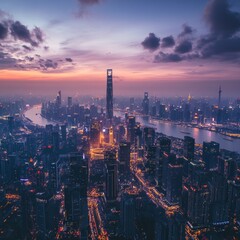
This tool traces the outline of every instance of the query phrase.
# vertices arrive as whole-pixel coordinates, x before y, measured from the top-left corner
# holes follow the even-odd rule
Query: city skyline
[[[204,96],[217,97],[217,90],[220,84],[223,90],[223,97],[238,96],[237,90],[240,86],[239,73],[240,40],[239,35],[240,25],[239,2],[223,0],[199,1],[187,1],[183,4],[173,0],[162,3],[158,1],[147,2],[146,0],[136,1],[83,0],[59,1],[56,8],[56,1],[49,2],[45,1],[34,3],[28,0],[24,0],[21,5],[16,0],[1,3],[0,20],[0,29],[1,49],[0,63],[2,94],[8,94],[9,91],[26,94],[39,94],[47,89],[50,95],[56,90],[55,84],[68,88],[70,92],[77,93],[74,84],[80,89],[86,89],[85,94],[104,96],[105,88],[92,89],[92,83],[96,86],[103,86],[105,69],[114,68],[113,80],[116,87],[116,96],[124,95],[126,86],[129,86],[128,94],[141,96],[145,90],[154,95],[164,95],[167,89],[169,96],[187,96],[189,92],[195,96]]]

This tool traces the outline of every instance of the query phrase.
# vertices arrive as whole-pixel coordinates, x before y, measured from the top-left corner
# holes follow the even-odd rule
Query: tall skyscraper
[[[184,157],[185,157],[189,160],[193,160],[194,158],[195,141],[195,139],[189,136],[185,136],[184,139]]]
[[[216,169],[218,165],[219,149],[219,143],[213,142],[214,141],[210,142],[203,142],[203,161],[204,161],[206,165],[206,169],[209,170]]]
[[[127,142],[122,141],[121,143],[120,141],[118,155],[119,165],[120,169],[119,169],[121,173],[125,173],[130,171],[130,144],[131,143]]]
[[[118,167],[116,157],[116,151],[113,149],[109,150],[107,150],[104,155],[105,164],[106,168],[106,197],[108,201],[113,201],[117,198],[118,190]]]
[[[106,115],[107,119],[112,119],[113,117],[113,90],[112,73],[112,69],[107,69],[107,86],[106,103]]]
[[[144,98],[142,103],[143,113],[143,114],[148,115],[149,113],[149,101],[148,92],[145,92],[144,94]]]
[[[221,95],[222,93],[221,86],[219,86],[218,99],[218,106],[219,110],[221,107]]]

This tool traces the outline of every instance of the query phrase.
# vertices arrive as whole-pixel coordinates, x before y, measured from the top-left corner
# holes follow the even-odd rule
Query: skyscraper
[[[113,117],[113,91],[112,74],[112,69],[107,69],[107,86],[106,103],[106,115],[107,119],[112,119]]]
[[[148,92],[145,92],[144,94],[144,98],[142,103],[143,113],[144,115],[148,115],[149,113],[149,101]]]
[[[213,141],[211,142],[203,142],[203,161],[205,162],[207,171],[208,170],[211,170],[217,168],[218,163],[219,149],[219,143],[213,142]]]
[[[118,190],[118,169],[116,157],[116,151],[113,149],[109,150],[107,150],[104,155],[105,164],[106,168],[106,197],[108,201],[113,201],[117,198]]]
[[[184,136],[184,157],[185,157],[189,160],[193,160],[194,158],[195,141],[195,139],[189,136]]]

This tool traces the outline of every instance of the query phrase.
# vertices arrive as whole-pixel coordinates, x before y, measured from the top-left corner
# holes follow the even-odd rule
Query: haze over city
[[[239,1],[213,0],[209,1],[191,0],[181,1],[113,0],[80,0],[38,1],[24,0],[20,2],[16,0],[1,2],[0,21],[0,74],[1,94],[6,95],[10,93],[23,94],[34,94],[53,95],[58,85],[73,95],[84,88],[84,94],[104,96],[105,92],[105,69],[110,68],[114,69],[115,96],[121,96],[126,93],[139,96],[146,90],[157,96],[186,96],[190,93],[194,96],[204,96],[217,97],[217,89],[221,84],[224,97],[238,97],[237,91],[240,87],[239,71],[240,43],[239,30],[240,32]]]

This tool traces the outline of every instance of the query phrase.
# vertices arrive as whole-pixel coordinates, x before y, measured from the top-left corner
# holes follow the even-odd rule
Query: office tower
[[[68,184],[65,185],[64,191],[65,199],[66,221],[68,226],[70,230],[77,232],[80,230],[80,239],[87,239],[88,233],[88,206],[87,199],[88,177],[88,161],[84,154],[85,153],[76,152],[78,153],[71,153],[69,158],[70,166],[70,178]]]
[[[59,151],[59,132],[58,131],[54,131],[53,133],[52,131],[52,139],[53,151],[56,153],[60,152]]]
[[[104,158],[106,170],[106,184],[105,189],[106,197],[108,201],[113,201],[117,198],[118,192],[118,167],[116,157],[116,151],[113,149],[109,150],[107,150],[104,154]]]
[[[176,212],[171,214],[167,214],[163,209],[159,208],[158,208],[156,212],[156,221],[155,238],[153,239],[160,240],[185,240],[185,219],[181,212]]]
[[[219,151],[219,143],[213,142],[213,141],[211,142],[203,142],[203,161],[204,161],[206,165],[206,169],[208,170],[212,170],[217,168],[218,163]]]
[[[144,143],[145,149],[147,146],[151,146],[154,145],[155,137],[155,129],[150,127],[145,127],[144,130]]]
[[[109,144],[112,146],[114,146],[114,135],[113,128],[112,125],[109,129]]]
[[[157,147],[153,145],[150,145],[146,147],[146,154],[145,159],[146,163],[145,164],[146,170],[151,177],[155,177],[156,173],[157,161],[158,160],[157,155]]]
[[[126,240],[127,239],[134,239],[134,238],[136,231],[136,199],[138,195],[138,190],[133,188],[129,188],[125,190],[121,197],[120,217],[121,225],[122,232]]]
[[[190,122],[191,120],[191,118],[190,105],[191,104],[188,103],[184,104],[184,110],[183,114],[184,114],[183,118],[185,122]]]
[[[136,139],[135,141],[136,145],[135,145],[137,148],[138,149],[142,148],[143,144],[143,132],[141,128],[141,125],[139,124],[138,123],[135,127],[135,139]]]
[[[100,135],[101,127],[99,121],[95,120],[93,120],[91,124],[90,131],[90,141],[91,147],[96,148],[98,148],[100,143]]]
[[[66,125],[62,125],[61,128],[61,138],[63,142],[66,142],[67,138],[67,136]]]
[[[233,158],[226,156],[221,156],[219,157],[218,166],[218,172],[222,175],[228,180],[234,180],[236,176],[237,170],[237,166],[236,162]]]
[[[194,156],[195,144],[195,139],[189,136],[185,136],[184,139],[184,157],[191,161],[194,160]]]
[[[124,140],[125,139],[125,135],[126,131],[124,125],[122,124],[118,126],[117,133],[117,142],[120,142]]]
[[[94,105],[91,105],[90,108],[90,117],[93,118],[97,118],[98,116],[98,107]]]
[[[228,197],[228,185],[227,181],[224,177],[224,176],[214,171],[215,172],[211,172],[211,174],[209,178],[208,183],[210,194],[210,220],[211,224],[221,226],[227,225],[228,224],[230,219],[229,220]]]
[[[131,143],[122,141],[119,145],[118,157],[119,165],[119,169],[121,173],[128,173],[130,170],[130,144]]]
[[[144,115],[148,115],[149,113],[149,101],[148,92],[145,92],[144,94],[144,98],[142,104],[143,113]]]
[[[176,162],[176,155],[174,154],[170,154],[164,153],[163,155],[162,172],[162,189],[165,190],[167,189],[168,173],[168,164],[172,164]]]
[[[49,231],[48,227],[49,223],[48,212],[49,209],[47,209],[48,201],[44,193],[37,193],[36,196],[36,215],[37,231],[37,235],[38,239],[44,240],[49,238]]]
[[[220,110],[221,106],[221,95],[222,93],[221,86],[219,86],[218,97],[218,107]]]
[[[67,104],[68,108],[71,108],[72,106],[72,97],[68,97],[68,103]]]
[[[188,193],[188,210],[187,214],[190,223],[193,228],[199,228],[207,226],[209,223],[209,216],[210,194],[209,189],[207,184],[195,185],[190,186]]]
[[[107,91],[106,96],[107,94],[106,99],[106,115],[107,119],[110,119],[110,121],[113,117],[113,88],[112,73],[112,69],[107,69]]]
[[[160,104],[159,109],[159,117],[160,119],[164,119],[166,116],[166,106],[164,104]]]
[[[182,165],[176,162],[177,163],[169,163],[168,166],[167,187],[166,185],[166,197],[167,201],[171,204],[178,204],[181,202],[182,186]]]
[[[165,159],[164,154],[170,154],[171,146],[171,140],[168,138],[164,136],[160,136],[156,141],[157,153],[156,171],[156,180],[159,186],[163,185],[162,184],[163,164],[164,160]]]
[[[167,138],[169,137],[161,136],[163,137],[159,137],[156,142],[156,145],[161,149],[159,150],[163,153],[164,152],[168,154],[170,154],[171,148],[171,139]]]
[[[26,150],[29,157],[33,157],[36,153],[37,146],[36,143],[36,137],[32,134],[30,134],[26,136]]]
[[[62,101],[61,91],[59,91],[56,99],[56,105],[57,107],[61,107]]]
[[[136,122],[135,121],[135,117],[133,116],[128,116],[127,121],[127,141],[131,143],[132,146],[135,142],[135,126]]]

